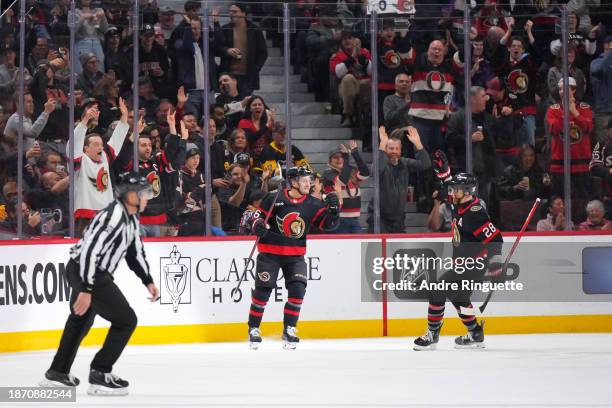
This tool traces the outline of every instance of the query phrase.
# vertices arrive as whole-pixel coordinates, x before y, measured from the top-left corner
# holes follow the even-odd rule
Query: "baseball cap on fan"
[[[568,77],[568,86],[571,86],[576,87],[577,85],[576,80],[572,77]],[[563,84],[564,82],[562,77],[558,82],[558,87],[563,87]]]
[[[142,29],[141,28],[140,34],[144,36],[154,35],[155,33],[155,31],[153,25],[149,24],[145,24]]]

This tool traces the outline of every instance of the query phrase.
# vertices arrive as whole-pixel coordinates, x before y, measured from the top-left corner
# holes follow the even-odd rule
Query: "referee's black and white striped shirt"
[[[80,265],[80,274],[83,284],[83,291],[89,292],[93,289],[94,279],[96,271],[104,271],[113,275],[121,260],[125,257],[129,267],[135,272],[145,285],[153,282],[145,256],[143,244],[139,229],[139,221],[137,215],[130,215],[122,202],[115,200],[95,216],[85,230],[83,238],[71,249],[71,258]]]

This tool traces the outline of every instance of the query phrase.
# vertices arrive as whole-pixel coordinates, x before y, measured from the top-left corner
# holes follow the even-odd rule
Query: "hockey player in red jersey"
[[[310,195],[312,173],[306,167],[291,167],[287,172],[288,188],[268,195],[262,200],[258,213],[253,217],[252,232],[259,237],[255,282],[255,287],[252,293],[252,302],[249,313],[248,330],[251,348],[257,349],[262,340],[259,328],[267,302],[273,289],[277,286],[278,270],[282,269],[288,296],[284,309],[284,324],[283,339],[285,348],[294,349],[299,341],[296,327],[307,284],[307,267],[304,258],[306,251],[306,237],[311,224],[323,230],[332,230],[337,227],[339,218],[339,200],[335,193],[331,193],[322,201]],[[267,216],[269,221],[267,226],[265,221]]]
[[[492,223],[481,201],[476,195],[477,179],[473,175],[466,173],[459,173],[452,178],[448,185],[449,200],[452,204],[452,229],[453,259],[455,268],[444,273],[437,281],[446,283],[457,282],[459,288],[462,288],[462,281],[482,282],[486,272],[490,276],[498,276],[502,271],[502,265],[500,256],[503,239],[500,232]],[[470,316],[460,313],[461,307],[472,308],[470,300],[472,290],[434,290],[429,292],[428,329],[426,333],[414,341],[414,350],[426,350],[435,349],[438,342],[440,330],[442,326],[446,299],[450,300],[468,331],[466,335],[455,338],[455,348],[484,348],[484,335],[483,328],[484,322],[478,324],[475,316]],[[463,258],[465,270],[459,270],[458,263],[459,258]],[[468,264],[466,260],[472,258],[472,268],[467,268]]]

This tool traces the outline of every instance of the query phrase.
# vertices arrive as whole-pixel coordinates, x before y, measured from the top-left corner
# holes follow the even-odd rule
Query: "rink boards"
[[[117,283],[138,315],[139,325],[131,340],[132,344],[154,344],[244,340],[255,266],[246,259],[254,240],[241,238],[184,240],[151,239],[144,244],[152,274],[162,294],[160,302],[150,303],[146,289],[123,261],[115,273]],[[308,286],[299,326],[301,338],[335,338],[422,335],[427,308],[425,303],[400,301],[391,293],[384,292],[379,301],[364,301],[364,248],[385,255],[404,245],[429,245],[450,241],[446,235],[365,236],[327,236],[310,238],[306,258],[308,269]],[[57,344],[68,312],[69,287],[63,274],[73,240],[4,242],[0,247],[0,352],[54,348]],[[612,294],[584,294],[582,277],[579,270],[580,255],[585,247],[612,247],[612,235],[573,235],[541,234],[524,237],[519,249],[526,243],[537,243],[552,250],[572,244],[577,252],[571,255],[573,266],[560,265],[554,277],[547,273],[530,272],[530,280],[534,285],[551,286],[554,279],[562,278],[565,291],[576,291],[566,298],[543,302],[510,301],[492,302],[486,312],[487,333],[612,332]],[[281,279],[267,304],[262,329],[265,336],[281,336],[283,306],[287,297]],[[108,324],[98,316],[92,329],[84,344],[101,344]],[[464,329],[449,305],[443,331],[447,334],[463,333]],[[240,291],[232,291],[246,267],[247,273]],[[391,280],[391,271],[386,271],[382,278]],[[513,236],[505,234],[506,241],[513,241]]]

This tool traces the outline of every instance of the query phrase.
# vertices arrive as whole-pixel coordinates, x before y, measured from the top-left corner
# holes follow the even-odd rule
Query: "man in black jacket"
[[[380,233],[404,233],[404,219],[406,196],[411,171],[422,171],[431,167],[431,160],[421,141],[418,131],[410,125],[406,132],[406,137],[414,146],[416,159],[401,157],[401,141],[396,138],[389,138],[384,127],[379,127],[379,172],[378,176],[380,181]],[[368,209],[370,215],[368,219],[368,231],[373,233],[373,208],[371,202]]]
[[[238,79],[238,90],[241,95],[249,95],[260,88],[259,81],[259,73],[266,61],[268,56],[266,43],[262,32],[258,26],[246,18],[246,8],[241,2],[232,2],[229,8],[230,22],[222,27],[223,43],[220,50],[221,56],[220,71],[230,73]]]

